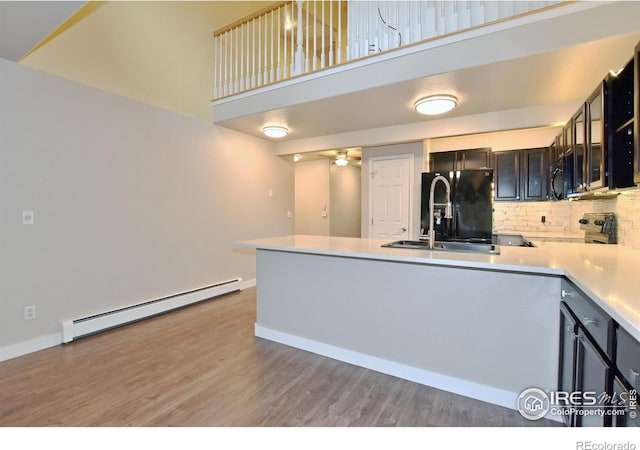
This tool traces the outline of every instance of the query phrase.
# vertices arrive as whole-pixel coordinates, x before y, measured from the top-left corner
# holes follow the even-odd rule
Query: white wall
[[[233,241],[292,233],[294,221],[286,218],[286,212],[293,209],[293,164],[274,155],[272,143],[39,72],[5,60],[0,61],[0,252],[0,357],[19,343],[40,339],[57,342],[61,319],[72,319],[197,288],[238,276],[248,279],[255,278],[255,256],[232,248]],[[22,210],[34,210],[35,225],[21,225]],[[36,305],[36,320],[23,321],[24,305]]]
[[[330,232],[330,168],[330,159],[321,159],[323,160],[302,161],[295,163],[295,233],[299,234],[328,236]],[[325,216],[321,216],[323,212],[327,212]]]
[[[330,166],[330,207],[331,211],[330,224],[330,235],[342,237],[361,237],[361,168],[351,163],[344,167],[340,167],[334,164]]]

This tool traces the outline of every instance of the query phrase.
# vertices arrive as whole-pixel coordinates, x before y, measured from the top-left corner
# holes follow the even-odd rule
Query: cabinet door
[[[548,155],[549,153],[547,147],[538,149],[524,150],[523,155],[524,160],[522,177],[523,185],[523,200],[532,201],[541,201],[547,199],[548,169]]]
[[[569,194],[575,193],[574,184],[574,163],[573,140],[573,131],[572,120],[569,120],[563,131],[563,139],[564,143],[563,148],[563,157],[562,162],[564,189],[564,195],[565,199]]]
[[[586,158],[585,143],[585,120],[584,107],[573,117],[573,139],[574,143],[573,147],[574,151],[574,169],[573,173],[574,179],[574,192],[584,192],[587,188],[585,169]]]
[[[430,172],[443,172],[447,173],[455,170],[456,160],[456,152],[441,152],[430,154]]]
[[[491,167],[491,148],[486,148],[484,149],[479,149],[467,150],[458,152],[458,170],[472,169],[489,168]]]
[[[633,101],[634,105],[633,137],[634,169],[634,180],[636,183],[640,183],[640,109],[640,42],[635,49],[634,60],[633,64],[634,68],[634,97]]]
[[[494,186],[495,192],[495,200],[500,201],[516,201],[520,200],[520,151],[507,151],[494,153],[494,166],[495,182]]]
[[[584,393],[592,393],[596,396],[611,393],[611,380],[613,371],[606,359],[600,353],[596,347],[579,326],[577,342],[576,365],[575,391]],[[606,404],[596,404],[592,405],[584,400],[582,406],[577,407],[585,413],[578,413],[575,418],[575,422],[576,426],[597,426],[599,427],[611,425],[611,416],[604,413],[598,415],[597,411],[607,409]]]
[[[640,416],[638,415],[637,396],[637,391],[632,393],[633,389],[626,384],[620,377],[615,376],[613,382],[612,409],[616,410],[616,414],[612,415],[612,421],[611,425],[617,427],[640,427]],[[630,402],[633,397],[636,403],[633,406],[632,410]]]
[[[577,323],[564,303],[561,303],[560,326],[560,343],[558,381],[558,391],[565,392],[574,392],[575,363],[575,358],[577,346]],[[575,415],[566,414],[562,416],[567,426],[575,426]],[[570,408],[567,405],[565,409]]]
[[[603,104],[604,99],[602,83],[587,101],[587,115],[586,119],[587,131],[587,181],[589,189],[596,189],[606,186],[605,151],[606,140],[604,139]]]

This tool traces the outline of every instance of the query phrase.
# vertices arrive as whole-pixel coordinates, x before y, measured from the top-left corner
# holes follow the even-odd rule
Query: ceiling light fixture
[[[345,153],[338,153],[336,157],[335,164],[340,167],[348,166],[349,162],[347,158],[347,154]]]
[[[298,162],[301,158],[301,155],[299,154],[294,154],[293,159],[294,162]]]
[[[281,138],[287,136],[289,130],[287,128],[280,126],[267,126],[263,128],[263,133],[267,136],[273,138]]]
[[[418,113],[428,115],[436,115],[445,113],[451,110],[457,106],[457,98],[450,95],[433,95],[420,99],[414,103],[414,107]]]

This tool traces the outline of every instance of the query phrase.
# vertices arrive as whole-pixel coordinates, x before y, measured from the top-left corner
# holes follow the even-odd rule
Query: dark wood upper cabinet
[[[430,158],[429,171],[436,172],[447,172],[459,170],[486,168],[491,168],[491,148],[480,148],[478,149],[463,150],[457,151],[439,152],[430,154]]]
[[[608,180],[607,172],[608,166],[605,155],[608,155],[608,148],[604,132],[604,121],[603,116],[604,112],[605,82],[602,82],[587,100],[586,105],[586,143],[587,161],[586,182],[589,189],[597,189],[607,186]]]
[[[614,189],[634,186],[634,179],[639,179],[633,160],[637,160],[637,127],[634,101],[637,91],[633,84],[637,82],[635,74],[635,67],[636,63],[634,58],[616,75],[609,75],[605,81],[605,97],[604,108],[605,125],[604,129],[607,141],[605,146],[608,181],[608,187]]]
[[[441,152],[437,153],[430,154],[430,171],[435,172],[448,172],[456,170],[456,152]]]
[[[573,126],[572,129],[573,153],[573,161],[574,165],[573,174],[573,183],[572,192],[583,192],[587,190],[586,169],[586,153],[585,144],[586,140],[585,135],[586,131],[585,126],[585,110],[583,105],[576,113],[572,119]]]
[[[548,187],[549,149],[545,148],[514,150],[494,153],[494,187],[495,201],[542,201],[547,200]]]
[[[528,201],[542,201],[547,199],[548,175],[548,160],[549,150],[546,148],[541,148],[537,149],[524,150],[523,155],[522,182],[523,188],[522,192],[523,200]]]
[[[634,62],[634,75],[633,79],[634,91],[634,119],[633,130],[634,142],[633,146],[634,152],[634,179],[635,183],[640,183],[640,103],[640,43],[635,47]]]
[[[520,201],[520,181],[521,151],[516,150],[514,151],[494,152],[494,161],[493,165],[494,171],[494,186],[495,200],[506,201]]]

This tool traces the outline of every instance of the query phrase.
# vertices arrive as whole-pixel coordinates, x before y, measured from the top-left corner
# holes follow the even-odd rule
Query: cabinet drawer
[[[618,328],[617,341],[616,365],[620,373],[633,388],[640,389],[640,343],[633,338],[625,330]]]
[[[611,336],[612,336],[613,324],[613,320],[590,301],[581,291],[570,282],[562,280],[562,299],[569,307],[584,328],[608,357],[612,359],[613,348]]]

